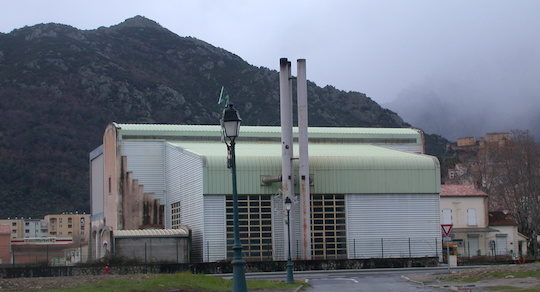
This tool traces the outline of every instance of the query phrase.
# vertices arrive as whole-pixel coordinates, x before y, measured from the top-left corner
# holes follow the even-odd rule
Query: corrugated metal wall
[[[103,172],[104,168],[104,164],[103,153],[93,159],[91,162],[91,209],[92,215],[97,215],[103,213],[103,201],[104,181],[104,177]]]
[[[350,194],[346,196],[347,236],[348,258],[362,258],[419,257],[440,255],[440,249],[439,245],[441,239],[439,211],[439,194]]]
[[[282,195],[272,195],[272,228],[273,232],[272,236],[273,254],[274,260],[287,260],[287,255],[286,250],[288,248],[285,235],[288,226],[285,223],[286,215],[286,211],[284,207],[284,200]],[[293,204],[290,212],[291,222],[291,232],[293,235],[291,239],[291,255],[292,259],[299,258],[302,252],[300,238],[301,235],[300,230],[300,208],[298,200],[298,195],[297,193],[293,199],[292,197]]]
[[[143,141],[122,141],[122,155],[127,156],[127,160],[128,170],[133,172],[133,177],[139,180],[139,184],[144,185],[144,192],[150,192],[155,193],[156,197],[160,199],[163,205],[165,202],[164,194],[165,186],[164,163],[164,142],[160,141],[153,142]]]
[[[284,212],[283,199],[282,195],[276,195],[272,197],[272,229],[273,233],[272,236],[273,256],[274,260],[282,260],[286,259],[286,255],[284,245],[284,227],[285,229],[284,220]]]
[[[203,183],[203,164],[200,158],[188,152],[184,152],[182,148],[168,144],[165,146],[165,158],[166,190],[167,196],[165,211],[166,209],[166,228],[171,228],[171,203],[180,202],[180,212],[181,224],[189,227],[192,232],[192,260],[197,261],[201,261],[203,256],[202,249],[203,244],[204,222]]]
[[[410,154],[400,151],[381,149],[381,147],[372,147],[371,151],[391,152],[397,156],[368,157],[362,156],[310,156],[310,171],[313,175],[312,193],[323,194],[382,193],[438,193],[440,189],[440,169],[437,159],[430,156]],[[280,184],[272,184],[268,186],[261,186],[260,181],[261,176],[275,176],[280,174],[280,157],[253,157],[237,158],[238,194],[268,194],[277,192]],[[224,189],[231,190],[231,181],[228,175],[230,171],[226,167],[226,157],[207,156],[206,160],[207,164],[205,168],[205,194],[222,194]],[[293,171],[297,173],[296,165]]]
[[[226,259],[227,246],[226,243],[226,232],[225,195],[206,195],[204,198],[204,225],[203,248],[204,246],[203,255],[203,261],[208,262],[214,262],[220,260]]]
[[[291,221],[291,233],[293,233],[291,240],[291,257],[294,259],[301,257],[302,251],[301,235],[302,237],[301,229],[301,220],[299,194],[295,194],[294,199],[293,197],[293,202],[290,213]]]

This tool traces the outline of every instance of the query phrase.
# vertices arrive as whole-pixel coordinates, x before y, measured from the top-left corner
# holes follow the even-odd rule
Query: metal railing
[[[352,238],[342,242],[336,242],[312,243],[312,259],[332,260],[337,259],[358,259],[381,258],[408,258],[431,257],[437,257],[441,256],[442,248],[441,239],[436,237],[431,238],[423,237],[410,237],[405,238]],[[243,256],[246,261],[270,261],[275,259],[286,260],[286,251],[281,249],[286,247],[286,243],[280,245],[279,250],[275,250],[271,243],[267,244],[254,245],[246,244],[244,240],[243,249]],[[214,242],[204,241],[203,261],[209,262],[232,259],[232,251],[230,246],[225,247],[223,242]],[[291,246],[293,247],[292,256],[293,260],[301,260],[302,255],[300,248],[301,244],[297,239]]]

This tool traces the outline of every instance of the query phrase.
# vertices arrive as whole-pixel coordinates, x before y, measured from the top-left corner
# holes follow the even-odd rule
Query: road
[[[440,289],[432,288],[419,285],[408,281],[401,276],[410,273],[419,273],[417,272],[386,272],[382,273],[368,273],[346,274],[331,276],[323,276],[317,275],[313,277],[306,277],[305,281],[309,283],[310,287],[302,291],[311,292],[322,292],[337,291],[341,292],[358,291],[364,291],[369,292],[376,291],[380,292],[389,291],[417,292],[440,291]]]
[[[403,276],[426,273],[432,274],[439,273],[447,273],[446,268],[421,268],[405,269],[375,269],[353,270],[323,271],[295,271],[295,280],[307,281],[311,286],[301,291],[312,292],[337,292],[360,291],[378,291],[382,292],[389,291],[417,292],[441,291],[441,289],[423,286],[406,280]],[[246,279],[285,279],[285,273],[247,273]]]

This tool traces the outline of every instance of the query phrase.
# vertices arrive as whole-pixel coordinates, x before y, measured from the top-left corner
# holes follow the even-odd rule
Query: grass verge
[[[161,275],[157,275],[148,279],[135,280],[121,279],[115,279],[105,280],[90,284],[74,287],[51,290],[45,290],[49,292],[91,292],[95,291],[106,292],[150,291],[168,291],[172,289],[180,289],[190,291],[224,291],[231,290],[232,286],[232,280],[226,280],[221,278],[199,274],[192,274],[187,271],[182,273]],[[291,289],[297,287],[302,284],[287,284],[275,281],[247,281],[248,290],[263,289]]]
[[[478,275],[472,276],[463,277],[455,279],[451,279],[460,282],[470,283],[475,282],[482,280],[489,279],[497,279],[504,278],[510,276],[516,278],[539,277],[540,277],[540,271],[536,270],[532,270],[528,271],[524,271],[504,272],[499,271],[495,272],[490,272]]]

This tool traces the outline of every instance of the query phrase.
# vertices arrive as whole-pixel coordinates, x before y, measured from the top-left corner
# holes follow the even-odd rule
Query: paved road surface
[[[374,269],[319,271],[295,271],[295,280],[300,281],[306,281],[312,286],[302,291],[311,292],[343,292],[356,291],[383,292],[387,291],[394,292],[423,292],[436,291],[441,292],[441,289],[423,286],[406,280],[401,276],[406,276],[412,274],[420,274],[424,273],[428,274],[447,273],[447,269],[443,267],[429,268]],[[248,273],[245,278],[252,279],[270,279],[285,280],[286,276],[284,272],[270,272],[266,273]],[[470,267],[460,267],[459,269],[472,268]]]
[[[315,275],[314,277],[306,276],[306,280],[312,286],[302,291],[311,292],[339,292],[360,291],[373,292],[371,291],[383,292],[387,291],[392,292],[396,291],[411,292],[415,292],[442,291],[439,289],[427,287],[415,284],[404,279],[400,276],[407,273],[394,272],[389,273],[363,273],[329,276],[323,276]]]

